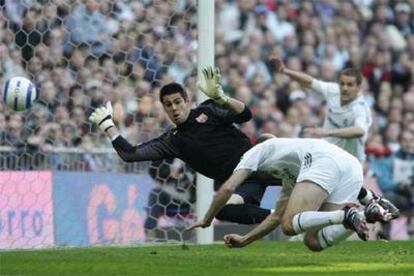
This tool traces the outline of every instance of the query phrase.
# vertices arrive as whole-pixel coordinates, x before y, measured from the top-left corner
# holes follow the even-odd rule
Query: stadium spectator
[[[34,53],[34,48],[41,43],[46,36],[48,31],[48,25],[41,24],[42,20],[41,10],[33,7],[24,11],[23,21],[23,25],[16,30],[15,35],[15,41],[16,45],[20,47],[22,51],[22,56],[24,61],[29,61],[33,57]]]
[[[69,15],[67,23],[68,36],[65,40],[64,50],[65,54],[70,55],[72,52],[74,46],[87,45],[93,55],[100,56],[110,50],[110,34],[103,15],[100,13],[98,3],[94,0],[85,0],[84,3],[77,5],[71,14]]]
[[[23,20],[25,11],[33,5],[33,0],[16,1],[12,1],[8,0],[4,2],[4,15],[7,17],[10,22],[11,28],[15,28],[18,29],[23,24]]]
[[[392,201],[400,210],[402,214],[411,217],[414,213],[414,180],[413,176],[414,170],[414,136],[412,132],[408,130],[404,130],[400,135],[400,139],[401,148],[393,154],[388,150],[380,145],[375,147],[371,145],[369,153],[371,154],[371,168],[384,195],[386,197]],[[385,224],[384,234],[385,238],[390,239],[390,224]]]

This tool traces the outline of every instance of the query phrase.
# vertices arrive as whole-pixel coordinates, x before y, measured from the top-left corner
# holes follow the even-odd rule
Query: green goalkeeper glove
[[[223,105],[228,102],[229,98],[229,97],[225,95],[222,88],[220,84],[221,79],[221,75],[219,69],[217,68],[214,69],[210,66],[202,68],[202,72],[204,76],[204,81],[201,81],[197,82],[197,86],[199,90],[200,90],[210,98],[222,105]]]
[[[106,131],[110,128],[115,126],[115,125],[112,119],[113,110],[112,107],[111,102],[107,101],[106,106],[102,106],[98,108],[90,115],[89,120],[98,125],[101,130],[105,132]]]

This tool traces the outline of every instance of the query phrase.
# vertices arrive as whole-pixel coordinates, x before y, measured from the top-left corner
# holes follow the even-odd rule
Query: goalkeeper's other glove
[[[107,101],[106,106],[102,106],[98,108],[90,115],[89,120],[98,125],[101,130],[106,131],[110,128],[115,126],[115,125],[112,119],[112,115],[113,111],[112,107],[111,102]]]
[[[220,84],[221,79],[221,75],[219,69],[217,68],[214,69],[210,66],[202,68],[202,72],[204,77],[204,81],[201,81],[197,82],[197,87],[205,94],[210,98],[222,105],[223,105],[228,102],[229,98],[229,97],[225,95],[222,88]]]

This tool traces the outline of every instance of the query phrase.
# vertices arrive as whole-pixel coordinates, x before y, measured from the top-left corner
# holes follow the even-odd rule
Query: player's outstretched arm
[[[361,137],[365,135],[365,131],[362,127],[354,126],[352,127],[341,128],[335,129],[313,128],[305,128],[304,131],[304,136],[307,137],[318,138],[329,137],[350,138],[356,138]]]
[[[269,233],[274,229],[280,224],[280,218],[276,216],[272,213],[272,214],[268,215],[266,219],[263,221],[249,233],[243,236],[235,234],[228,234],[224,236],[224,244],[230,248],[237,248],[244,247],[257,240],[260,239]]]
[[[296,81],[299,82],[302,87],[309,88],[311,87],[313,81],[313,77],[305,73],[289,69],[286,67],[282,59],[278,57],[271,57],[270,61],[273,63],[276,69],[276,72],[284,74],[291,78],[291,79]]]
[[[202,72],[204,80],[197,82],[197,87],[208,97],[212,99],[219,104],[224,106],[230,110],[233,114],[239,114],[243,112],[245,108],[245,104],[239,101],[224,94],[221,84],[221,77],[220,70],[217,68],[214,69],[210,66],[209,66],[202,69]]]
[[[235,234],[228,234],[224,236],[224,244],[230,248],[238,248],[246,246],[255,241],[267,235],[279,225],[280,225],[281,218],[286,207],[288,200],[284,199],[285,200],[279,200],[277,204],[275,212],[271,213],[267,218],[254,228],[248,233],[246,235],[242,236]]]
[[[214,218],[217,214],[225,205],[232,195],[237,187],[251,174],[250,170],[243,169],[235,171],[232,175],[220,188],[215,195],[213,201],[203,219],[192,225],[186,229],[187,231],[192,230],[199,227],[205,228],[209,226]]]

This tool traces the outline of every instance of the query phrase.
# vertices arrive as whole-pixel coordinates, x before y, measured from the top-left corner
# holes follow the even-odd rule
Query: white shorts
[[[303,163],[300,170],[297,178],[297,182],[310,181],[318,185],[328,192],[328,196],[326,202],[337,204],[343,204],[357,201],[358,195],[363,183],[363,176],[362,167],[357,159],[350,155],[338,151],[334,155],[322,152],[312,153],[310,165]]]

